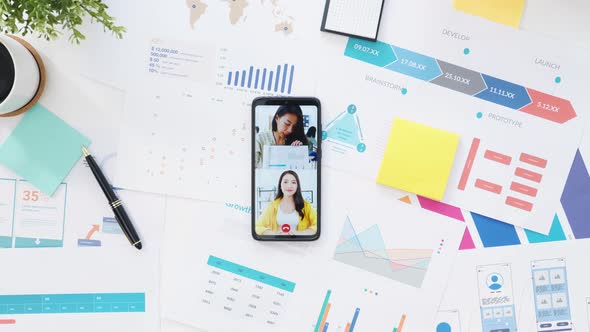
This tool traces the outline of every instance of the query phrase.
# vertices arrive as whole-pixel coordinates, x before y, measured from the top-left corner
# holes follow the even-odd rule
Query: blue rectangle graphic
[[[274,88],[274,92],[277,92],[278,90],[279,83],[281,71],[281,66],[279,65],[277,65],[276,70],[276,75]]]
[[[286,64],[284,64],[283,71],[283,75],[281,85],[281,92],[282,94],[285,90],[286,79],[287,75],[287,71],[288,65]]]
[[[63,240],[51,239],[29,238],[19,237],[15,237],[15,248],[46,248],[63,247]]]
[[[289,81],[287,94],[291,94],[293,79],[294,69],[294,65],[291,65],[290,76]]]
[[[63,313],[94,313],[117,312],[145,312],[145,293],[98,293],[94,294],[47,294],[25,295],[0,295],[0,315],[5,314],[43,314],[52,313],[56,314]]]
[[[101,241],[99,240],[94,240],[78,239],[78,246],[81,247],[101,247]]]
[[[253,66],[251,66],[249,67],[248,84],[248,88],[252,88],[251,87],[253,72]]]
[[[488,88],[474,96],[500,105],[502,105],[514,109],[519,109],[531,103],[531,99],[525,87],[500,79],[485,74],[481,74],[487,87]]]
[[[0,248],[11,248],[12,246],[12,239],[14,238],[7,236],[0,236]]]
[[[101,231],[102,233],[115,234],[123,234],[123,233],[116,219],[111,217],[103,217],[103,222]]]
[[[471,214],[484,247],[493,247],[514,245],[518,245],[521,243],[514,226],[482,215],[477,214],[472,212]]]
[[[353,318],[351,322],[349,332],[353,332],[360,312],[360,308],[356,308],[355,311]]]
[[[272,86],[273,78],[273,71],[271,71],[269,72],[268,89],[266,90],[270,91]]]

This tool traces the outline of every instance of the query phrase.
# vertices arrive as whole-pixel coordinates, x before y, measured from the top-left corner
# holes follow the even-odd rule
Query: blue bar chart
[[[243,69],[227,72],[226,86],[243,88],[265,92],[285,94],[291,94],[293,86],[294,75],[295,69],[295,65],[286,63],[262,68],[258,68],[252,65],[248,66]]]

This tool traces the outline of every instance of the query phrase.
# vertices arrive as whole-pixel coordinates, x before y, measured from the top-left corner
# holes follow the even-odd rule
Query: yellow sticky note
[[[442,200],[448,180],[459,141],[459,135],[403,119],[396,118],[393,123],[390,135],[387,144],[385,153],[377,179],[377,183],[389,186],[437,200]]]
[[[520,27],[520,23],[524,9],[525,4],[525,0],[454,0],[454,8],[466,13],[482,17],[489,20],[516,28]]]

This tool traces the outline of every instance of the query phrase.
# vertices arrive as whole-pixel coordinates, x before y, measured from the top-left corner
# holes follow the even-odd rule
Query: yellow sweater
[[[269,204],[259,219],[256,221],[255,230],[258,235],[262,235],[265,231],[269,229],[278,233],[280,227],[277,222],[277,214],[281,200],[280,198],[275,200]],[[317,212],[308,201],[304,201],[304,206],[303,210],[304,214],[304,218],[299,218],[297,229],[299,231],[310,229],[317,231]]]

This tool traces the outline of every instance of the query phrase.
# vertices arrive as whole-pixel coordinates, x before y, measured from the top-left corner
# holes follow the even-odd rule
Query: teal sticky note
[[[0,148],[0,162],[17,174],[28,181],[44,193],[51,196],[55,191],[82,155],[81,146],[88,146],[91,141],[40,104],[36,104],[33,108],[26,112],[22,119]]]

